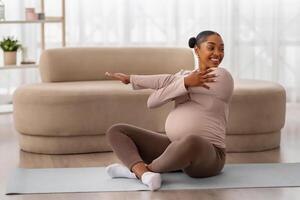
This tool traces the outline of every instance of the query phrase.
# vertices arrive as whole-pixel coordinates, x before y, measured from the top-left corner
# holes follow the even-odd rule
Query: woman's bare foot
[[[136,163],[132,168],[133,173],[134,172],[139,179],[141,179],[141,177],[145,172],[149,172],[150,170],[147,168],[145,163],[143,162],[138,162],[140,163]]]
[[[135,174],[142,182],[143,183],[148,186],[151,191],[156,190],[160,188],[161,186],[161,175],[158,173],[153,172],[149,170],[144,162],[140,162],[136,164],[132,167],[132,170]]]

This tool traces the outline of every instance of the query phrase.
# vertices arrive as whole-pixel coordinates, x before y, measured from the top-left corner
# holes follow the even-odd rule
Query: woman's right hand
[[[129,75],[122,73],[114,73],[106,72],[105,75],[106,77],[114,79],[119,80],[123,83],[125,84],[129,84],[130,82],[130,75]]]
[[[207,89],[211,88],[205,83],[215,82],[216,80],[215,81],[216,74],[207,74],[213,71],[215,70],[211,68],[210,68],[203,72],[195,71],[194,71],[184,78],[184,83],[186,88],[191,87],[199,86]]]

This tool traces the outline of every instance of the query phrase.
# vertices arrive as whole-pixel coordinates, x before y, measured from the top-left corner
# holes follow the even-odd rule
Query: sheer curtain
[[[212,0],[208,1],[202,0],[121,0],[66,0],[66,16],[67,46],[174,46],[187,47],[187,41],[192,36],[196,36],[201,30],[215,30],[221,34],[225,43],[225,58],[222,65],[229,69],[235,78],[270,80],[280,83],[287,89],[288,102],[300,102],[300,80],[298,76],[300,69],[297,65],[300,60],[300,16],[300,0],[254,0],[250,1],[242,0]],[[5,25],[7,29],[21,38],[23,42],[34,48],[32,54],[37,60],[39,53],[39,29],[32,27],[21,28]],[[7,5],[7,13],[11,13],[11,18],[22,18],[26,6],[39,7],[39,0],[3,0]],[[60,25],[47,25],[46,48],[60,47]],[[59,0],[46,0],[46,15],[60,15],[60,5]],[[4,33],[1,24],[0,31],[1,37]],[[9,12],[10,8],[12,11],[16,9],[20,12]],[[1,89],[8,85],[0,84]],[[18,83],[17,79],[13,81]]]

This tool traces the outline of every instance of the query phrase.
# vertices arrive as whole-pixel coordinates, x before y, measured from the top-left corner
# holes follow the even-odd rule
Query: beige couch
[[[61,154],[111,151],[105,139],[105,132],[112,124],[120,122],[129,123],[159,132],[164,133],[164,125],[166,117],[173,106],[172,102],[159,108],[149,110],[145,105],[151,89],[133,91],[130,84],[125,85],[113,80],[106,80],[104,76],[105,71],[116,72],[122,72],[130,74],[151,74],[174,73],[182,69],[193,69],[194,63],[194,58],[191,50],[186,48],[130,48],[67,48],[47,50],[42,53],[40,61],[40,70],[42,83],[22,86],[15,91],[13,98],[15,128],[19,133],[20,148],[25,151],[49,154]],[[229,152],[259,151],[278,147],[280,143],[280,131],[284,124],[285,116],[285,91],[280,85],[271,82],[247,80],[235,80],[235,88],[230,110],[226,143]]]

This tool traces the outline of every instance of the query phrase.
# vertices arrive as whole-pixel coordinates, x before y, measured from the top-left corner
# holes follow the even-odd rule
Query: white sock
[[[106,167],[106,171],[109,176],[113,178],[137,178],[135,174],[130,171],[126,166],[116,163],[114,164],[112,164]]]
[[[158,173],[150,172],[146,172],[142,175],[141,180],[142,182],[150,188],[151,191],[156,190],[160,188],[161,186],[161,175]]]

